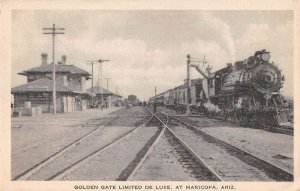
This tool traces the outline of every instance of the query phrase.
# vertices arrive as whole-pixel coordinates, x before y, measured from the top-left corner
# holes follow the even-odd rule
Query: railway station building
[[[109,108],[113,106],[119,106],[123,105],[122,96],[118,95],[119,94],[114,94],[114,93],[104,88],[103,87],[101,91],[101,86],[95,86],[91,88],[89,88],[88,87],[87,92],[94,95],[93,100],[96,106],[101,107],[101,105],[106,108]],[[102,98],[103,96],[103,103],[101,103]]]
[[[27,77],[27,83],[13,88],[10,90],[14,97],[14,108],[17,109],[32,108],[36,107],[41,109],[43,113],[49,113],[53,112],[52,94],[53,90],[53,63],[48,64],[47,59],[47,54],[42,52],[42,61],[41,65],[24,71],[17,74],[22,75]],[[88,72],[73,65],[70,65],[66,63],[67,56],[62,56],[62,60],[57,63],[55,67],[56,75],[56,104],[57,112],[62,112],[81,111],[87,109],[87,103],[91,96],[86,90],[86,81],[91,79],[91,74]]]

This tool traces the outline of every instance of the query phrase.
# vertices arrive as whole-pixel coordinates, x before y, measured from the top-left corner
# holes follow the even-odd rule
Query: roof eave
[[[29,75],[25,72],[21,72],[16,74],[26,76]]]
[[[15,91],[11,91],[11,94],[24,93],[34,93],[45,92],[50,93],[53,91],[45,90],[47,91],[42,90],[38,90],[34,91],[30,90],[26,91],[28,90],[23,91],[25,90],[19,90]],[[68,91],[57,91],[55,92],[64,93],[77,93],[80,94],[78,92]]]

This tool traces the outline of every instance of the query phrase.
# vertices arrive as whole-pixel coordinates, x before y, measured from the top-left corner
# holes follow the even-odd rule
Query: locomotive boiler
[[[256,51],[254,55],[244,60],[235,62],[234,64],[228,63],[226,67],[212,73],[205,73],[195,64],[190,66],[196,68],[203,77],[198,79],[191,80],[190,93],[190,97],[188,97],[188,87],[187,83],[162,93],[150,99],[163,100],[158,98],[164,97],[164,102],[168,108],[178,108],[185,111],[188,102],[191,106],[192,113],[203,113],[220,117],[242,124],[255,123],[271,125],[279,125],[288,121],[288,109],[286,104],[280,93],[283,84],[284,78],[276,65],[270,61],[270,52],[263,50],[260,51]]]
[[[227,69],[224,74],[222,74],[223,70],[219,71],[216,77],[221,78],[222,88],[223,91],[228,91],[237,89],[242,88],[248,88],[252,86],[255,90],[255,91],[259,92],[263,94],[267,93],[276,92],[280,89],[281,85],[281,73],[275,65],[269,62],[270,57],[269,52],[264,51],[257,51],[254,56],[250,57],[243,61],[236,62],[233,70],[229,68],[229,74]]]
[[[285,108],[284,101],[280,93],[284,78],[281,74],[281,72],[274,64],[270,62],[270,53],[265,50],[256,51],[254,55],[242,61],[235,62],[234,65],[228,64],[227,67],[217,71],[208,77],[207,81],[213,84],[207,86],[209,90],[211,87],[214,91],[207,90],[213,94],[208,96],[210,102],[216,105],[220,108],[220,115],[221,115],[230,120],[242,123],[249,123],[250,121],[272,125],[278,125],[287,121],[287,108]]]

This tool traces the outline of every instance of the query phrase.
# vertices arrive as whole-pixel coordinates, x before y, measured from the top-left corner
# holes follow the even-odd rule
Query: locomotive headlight
[[[262,54],[261,57],[263,61],[269,61],[270,57],[270,53],[268,52],[266,52]]]

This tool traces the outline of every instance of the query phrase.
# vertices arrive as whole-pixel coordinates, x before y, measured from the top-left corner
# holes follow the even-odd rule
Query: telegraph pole
[[[190,106],[191,100],[190,85],[190,64],[191,62],[190,58],[191,58],[189,54],[187,56],[187,105],[186,103],[187,107],[187,115],[191,114],[190,113]]]
[[[56,28],[54,23],[52,28],[43,28],[44,31],[46,31],[42,33],[45,34],[52,34],[52,41],[53,45],[52,49],[52,53],[53,69],[53,101],[53,113],[55,116],[56,112],[56,79],[55,62],[55,35],[58,34],[64,34],[64,28]]]
[[[108,102],[107,107],[110,108],[111,106],[111,96],[108,96],[107,99],[107,104]],[[105,78],[107,81],[107,91],[109,91],[109,80],[112,78]]]
[[[155,97],[153,103],[153,112],[156,113],[157,105],[156,106],[157,99],[156,101],[157,97],[156,99],[157,92],[157,88],[155,85]]]
[[[94,106],[94,94],[93,96],[94,90],[93,91],[94,83],[94,64],[97,64],[97,61],[87,61],[86,60],[87,64],[91,64],[92,68],[92,90],[91,88],[92,96],[92,103]]]
[[[107,81],[107,90],[109,90],[109,80],[111,80],[111,78],[105,78]]]
[[[97,61],[87,61],[86,60],[87,64],[91,64],[92,68],[92,93],[93,91],[94,83],[93,79],[94,81],[94,64],[97,64]]]
[[[103,104],[103,78],[102,71],[103,73],[102,68],[102,64],[103,62],[107,62],[111,60],[103,60],[99,59],[98,62],[100,63],[101,75],[101,90],[100,88],[101,94],[101,104]]]
[[[101,100],[101,104],[103,104],[103,87],[102,83],[103,79],[102,70],[102,63],[105,62],[109,61],[111,60],[106,60],[98,59],[100,60],[92,61],[86,61],[92,64],[92,76],[93,74],[93,64],[99,63],[100,64],[99,67],[100,72],[99,70],[99,72],[101,76],[101,83],[100,92]],[[99,73],[98,75],[98,87],[99,85]],[[92,79],[92,88],[93,86],[93,77]]]

